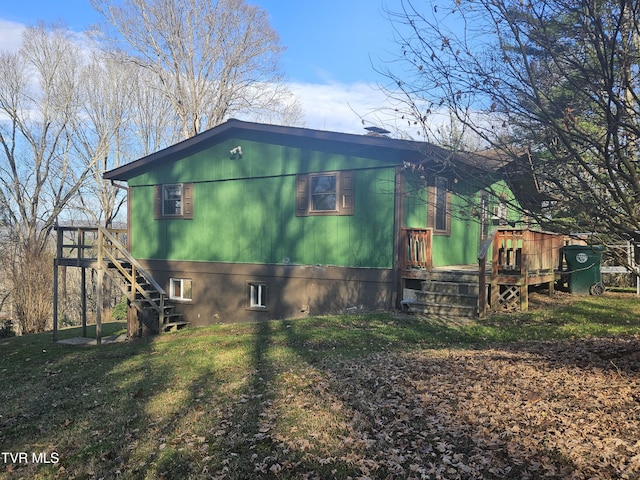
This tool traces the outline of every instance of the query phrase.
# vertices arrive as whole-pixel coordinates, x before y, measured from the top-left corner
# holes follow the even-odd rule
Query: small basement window
[[[248,282],[247,286],[248,302],[248,309],[253,310],[267,310],[267,297],[268,287],[266,283],[256,282]]]
[[[170,289],[169,295],[171,300],[188,301],[192,301],[192,280],[184,278],[170,278]]]

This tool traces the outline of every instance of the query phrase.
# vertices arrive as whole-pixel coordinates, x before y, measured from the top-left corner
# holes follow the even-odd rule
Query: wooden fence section
[[[564,243],[563,235],[540,231],[521,229],[496,229],[487,239],[481,248],[478,258],[480,287],[479,291],[478,310],[480,317],[484,316],[488,310],[519,310],[526,311],[528,307],[528,286],[546,284],[553,294],[554,282],[561,277],[562,247]],[[489,277],[487,290],[487,257],[491,246],[491,271]]]

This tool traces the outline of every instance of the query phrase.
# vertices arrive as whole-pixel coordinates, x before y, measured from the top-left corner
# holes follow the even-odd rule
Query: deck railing
[[[528,285],[548,284],[551,293],[557,273],[561,270],[561,250],[564,239],[562,235],[541,231],[522,229],[496,229],[490,234],[481,247],[478,257],[480,289],[478,303],[479,316],[484,316],[488,308],[495,310],[500,306],[519,301],[519,310],[528,310]],[[486,267],[489,250],[491,250],[491,270],[489,278],[491,289],[490,299],[487,298],[487,276]]]
[[[107,228],[95,226],[88,227],[56,226],[57,238],[57,252],[56,257],[60,263],[69,266],[80,266],[93,260],[97,261],[99,256],[99,238],[101,229],[107,232],[116,239],[118,243],[126,247],[127,243],[127,229],[121,229]]]
[[[432,230],[421,228],[402,228],[402,236],[401,267],[403,270],[414,269],[422,269],[427,271],[431,271],[432,263],[431,261],[432,257]]]

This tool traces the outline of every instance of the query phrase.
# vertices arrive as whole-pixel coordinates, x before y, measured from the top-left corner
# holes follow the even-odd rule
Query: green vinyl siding
[[[133,255],[138,258],[153,259],[255,263],[281,263],[286,259],[295,264],[391,268],[393,263],[393,222],[394,200],[392,189],[394,174],[393,168],[355,170],[355,214],[347,216],[295,217],[295,175],[198,182],[194,183],[194,220],[171,219],[153,220],[153,185],[141,185],[132,188],[132,241]]]
[[[372,151],[360,152],[347,150],[347,146],[341,146],[330,152],[307,148],[303,141],[300,145],[286,146],[278,145],[239,138],[232,138],[190,154],[178,161],[172,160],[162,161],[146,172],[128,180],[130,186],[140,186],[165,183],[198,182],[293,175],[298,173],[375,168],[386,165],[395,165],[393,159],[385,160],[373,157],[380,152]],[[229,151],[237,146],[242,146],[242,158],[232,158]]]
[[[480,201],[483,185],[479,184],[478,179],[470,181],[463,179],[449,183],[452,192],[451,205],[451,230],[450,235],[435,234],[432,238],[432,261],[434,266],[440,266],[464,264],[476,264],[480,242]],[[434,228],[428,224],[427,207],[429,197],[428,192],[424,179],[417,180],[409,176],[405,183],[405,195],[403,215],[405,228]],[[494,194],[490,196],[489,210],[498,203],[496,197],[501,194],[507,196],[507,201],[511,203],[515,201],[511,192],[503,181],[497,181],[491,185],[491,179],[487,177],[479,179],[487,182],[486,187]],[[513,207],[509,211],[509,220],[517,220],[519,216]],[[489,231],[496,226],[490,224]]]

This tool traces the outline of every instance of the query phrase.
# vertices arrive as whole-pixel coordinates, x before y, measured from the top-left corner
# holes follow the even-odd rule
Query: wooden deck
[[[464,277],[467,282],[471,276],[479,284],[477,312],[481,318],[489,311],[512,310],[526,311],[528,307],[528,287],[539,285],[546,285],[552,295],[555,282],[561,278],[562,266],[562,248],[564,244],[564,235],[525,229],[495,229],[483,244],[479,252],[477,264],[439,266],[434,268],[431,264],[431,231],[427,229],[403,229],[403,245],[400,275],[403,289],[405,283],[427,280],[441,276],[444,271]]]

